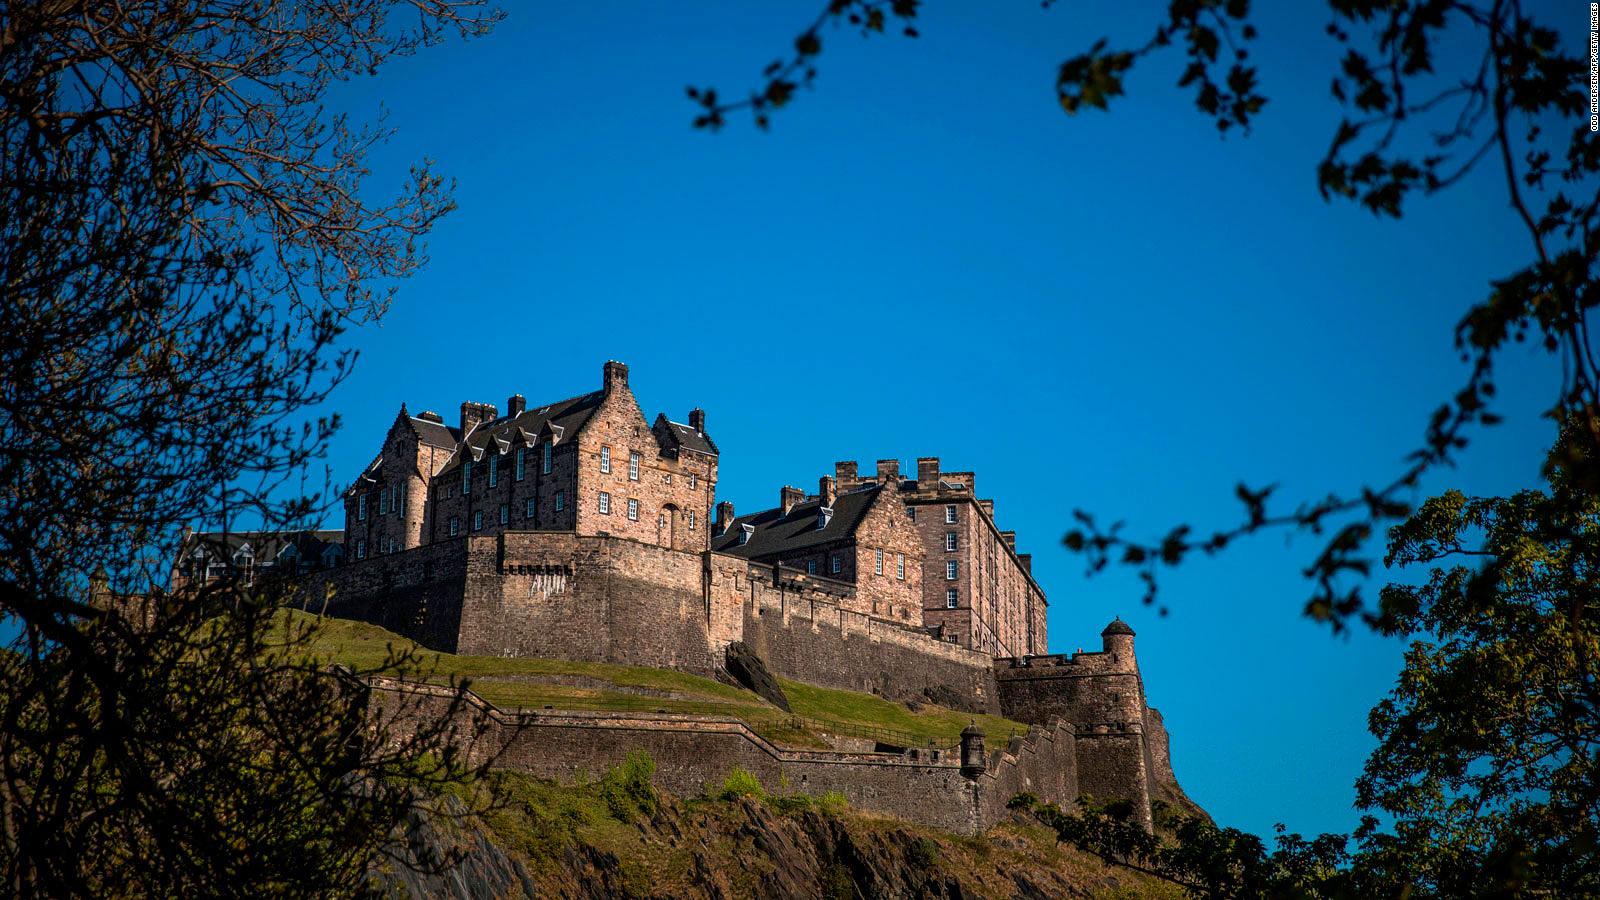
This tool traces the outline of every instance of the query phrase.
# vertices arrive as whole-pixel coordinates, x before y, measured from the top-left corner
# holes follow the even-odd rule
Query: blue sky
[[[1318,199],[1313,172],[1338,117],[1327,90],[1337,54],[1319,14],[1301,16],[1261,3],[1258,61],[1270,104],[1251,136],[1222,139],[1173,85],[1178,59],[1150,62],[1111,112],[1066,118],[1053,103],[1054,66],[1101,35],[1133,43],[1146,33],[1109,3],[929,4],[916,41],[827,29],[819,80],[761,134],[739,116],[719,135],[691,130],[687,83],[744,90],[815,12],[811,2],[519,5],[489,39],[434,48],[340,89],[337,103],[363,118],[386,106],[399,136],[372,158],[376,193],[425,154],[456,179],[459,208],[431,236],[431,265],[405,285],[385,321],[351,336],[362,358],[331,404],[346,418],[328,461],[341,480],[360,471],[401,401],[453,417],[461,400],[556,399],[596,388],[604,359],[624,359],[647,417],[702,406],[723,453],[719,496],[747,510],[772,505],[781,484],[811,485],[838,460],[940,456],[946,469],[972,470],[1049,593],[1052,649],[1097,648],[1100,628],[1116,614],[1133,623],[1150,699],[1167,716],[1179,780],[1221,822],[1266,833],[1277,820],[1307,833],[1355,826],[1351,785],[1370,746],[1364,714],[1393,680],[1402,646],[1361,634],[1338,640],[1298,615],[1309,586],[1297,574],[1318,547],[1310,540],[1269,534],[1167,575],[1165,619],[1141,605],[1138,581],[1119,571],[1091,579],[1059,543],[1077,506],[1151,535],[1185,520],[1206,528],[1235,521],[1234,483],[1278,483],[1286,501],[1389,477],[1421,437],[1427,414],[1465,379],[1450,338],[1461,311],[1527,255],[1492,169],[1393,222]],[[1479,436],[1461,467],[1429,482],[1488,494],[1534,484],[1549,427],[1533,413],[1553,397],[1555,372],[1531,352],[1509,359],[1500,379],[1507,423]]]

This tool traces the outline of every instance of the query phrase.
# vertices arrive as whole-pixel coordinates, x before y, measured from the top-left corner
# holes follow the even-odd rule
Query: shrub
[[[735,766],[725,781],[719,798],[730,801],[745,797],[753,797],[759,800],[764,800],[767,796],[757,776],[753,773]]]
[[[630,753],[625,762],[607,772],[600,782],[600,794],[611,814],[621,821],[630,822],[642,815],[651,817],[659,810],[659,796],[653,784],[655,764],[649,753],[643,750],[637,750]]]
[[[769,797],[767,802],[774,811],[782,815],[794,815],[812,810],[816,802],[809,796],[801,794],[794,795],[779,795]]]
[[[919,837],[912,844],[908,852],[908,859],[915,866],[922,868],[930,868],[938,862],[939,856],[939,847],[934,841],[927,837]]]
[[[1039,798],[1035,793],[1028,791],[1015,794],[1007,803],[1007,808],[1013,810],[1030,810],[1038,804]]]
[[[841,792],[829,791],[817,798],[816,803],[819,812],[827,816],[838,816],[848,809],[849,803],[847,798]]]

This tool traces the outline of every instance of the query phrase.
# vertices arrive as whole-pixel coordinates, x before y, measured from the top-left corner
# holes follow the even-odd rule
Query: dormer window
[[[749,524],[742,524],[740,532],[738,536],[738,544],[743,545],[747,544],[755,529],[753,525]]]
[[[816,530],[821,530],[827,527],[833,515],[833,508],[824,506],[819,508],[818,512]]]

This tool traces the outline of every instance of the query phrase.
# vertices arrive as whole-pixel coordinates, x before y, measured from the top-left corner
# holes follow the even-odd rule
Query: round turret
[[[1132,665],[1134,657],[1134,643],[1135,631],[1118,616],[1101,632],[1104,652],[1115,654],[1121,664]]]
[[[968,778],[978,778],[986,769],[985,747],[984,743],[985,733],[973,720],[960,734],[961,773]]]
[[[1129,637],[1135,636],[1134,630],[1125,622],[1117,616],[1101,633],[1103,637],[1114,635],[1125,635]]]

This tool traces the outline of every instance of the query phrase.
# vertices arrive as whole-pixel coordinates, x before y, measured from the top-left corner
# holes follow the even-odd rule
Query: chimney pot
[[[785,485],[780,489],[780,506],[783,514],[786,515],[804,499],[804,493],[799,488]]]
[[[626,388],[628,384],[628,366],[624,363],[610,359],[603,366],[603,388],[609,392],[613,387],[621,387]]]
[[[822,476],[819,480],[819,498],[823,507],[832,507],[837,494],[836,490],[835,479],[831,476]]]

